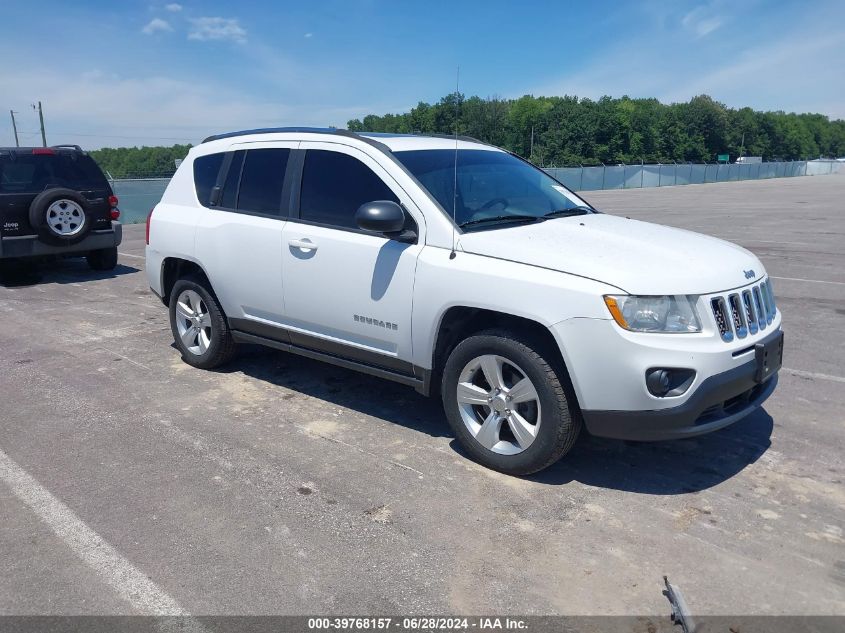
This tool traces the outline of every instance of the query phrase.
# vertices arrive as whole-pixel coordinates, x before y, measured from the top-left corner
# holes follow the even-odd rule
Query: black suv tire
[[[86,259],[91,269],[98,271],[111,271],[117,266],[118,258],[118,251],[116,246],[109,248],[91,251],[87,254]]]
[[[569,384],[563,368],[556,370],[556,359],[544,356],[542,351],[544,346],[527,337],[521,337],[505,330],[488,330],[469,337],[458,344],[452,351],[446,362],[442,377],[441,391],[444,409],[450,425],[464,448],[474,460],[488,467],[511,475],[528,475],[550,466],[570,450],[580,433],[581,419],[572,390],[564,386]],[[470,430],[462,415],[457,392],[461,375],[476,359],[495,357],[510,365],[510,370],[518,369],[531,383],[536,392],[537,418],[536,436],[527,448],[514,454],[502,454],[482,445]],[[469,415],[476,414],[482,416],[495,414],[491,405],[483,403],[463,412]],[[518,405],[510,404],[515,413]]]
[[[38,235],[40,240],[48,244],[61,246],[74,244],[83,240],[91,230],[94,222],[90,214],[88,201],[79,193],[71,189],[63,188],[49,188],[37,195],[33,200],[29,209],[29,222]],[[71,234],[65,235],[59,233],[50,228],[48,215],[55,212],[53,205],[57,203],[61,204],[63,200],[71,204],[65,205],[71,208],[75,205],[81,209],[82,218],[73,218],[82,223],[80,227]]]
[[[205,280],[195,276],[190,276],[178,280],[174,285],[170,295],[169,304],[170,323],[175,344],[187,364],[202,369],[212,369],[225,364],[234,356],[237,346],[229,328],[226,316],[213,293],[207,288]],[[194,351],[185,342],[180,332],[179,320],[182,319],[183,330],[191,323],[190,319],[182,316],[179,312],[179,298],[184,293],[193,293],[198,297],[200,305],[195,308],[206,317],[208,325],[202,330],[210,330],[210,336],[206,331],[207,349]],[[199,345],[198,333],[195,342]]]

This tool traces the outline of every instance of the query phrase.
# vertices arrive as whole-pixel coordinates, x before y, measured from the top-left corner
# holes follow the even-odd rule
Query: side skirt
[[[308,348],[269,336],[249,333],[237,328],[241,323],[242,319],[229,319],[233,338],[238,342],[256,344],[265,346],[364,373],[413,387],[421,394],[428,396],[430,391],[430,370],[412,366],[416,375],[411,375],[374,365],[342,355],[344,345],[337,344],[338,354]],[[266,328],[279,331],[279,336],[287,336],[287,331],[280,328]]]

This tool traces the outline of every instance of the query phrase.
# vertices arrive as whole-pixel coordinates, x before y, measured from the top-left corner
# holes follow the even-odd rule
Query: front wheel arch
[[[452,350],[463,340],[482,331],[493,329],[507,331],[515,338],[531,341],[536,346],[546,351],[546,355],[560,376],[567,390],[567,395],[575,404],[579,404],[567,366],[558,343],[550,329],[544,324],[528,318],[492,310],[467,306],[453,306],[446,310],[439,323],[432,352],[430,389],[432,397],[439,397],[440,381],[445,364]]]

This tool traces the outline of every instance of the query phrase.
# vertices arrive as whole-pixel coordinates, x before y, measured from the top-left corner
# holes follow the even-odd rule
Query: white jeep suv
[[[439,394],[453,430],[471,457],[490,467],[511,474],[528,474],[550,466],[571,448],[583,424],[596,436],[641,440],[681,438],[717,430],[750,414],[773,392],[782,358],[781,318],[762,264],[751,252],[712,237],[601,213],[541,170],[510,153],[469,138],[351,133],[336,129],[280,128],[217,135],[191,150],[148,219],[146,260],[150,286],[169,308],[174,340],[187,364],[210,369],[230,360],[238,342],[258,343],[408,384],[424,394]]]

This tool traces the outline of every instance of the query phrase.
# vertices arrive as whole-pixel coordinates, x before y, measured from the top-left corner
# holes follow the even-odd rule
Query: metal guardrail
[[[559,168],[547,168],[544,170],[574,191],[639,188],[736,181],[814,175],[825,175],[836,173],[844,164],[836,161],[783,161],[742,164],[707,163],[703,164],[683,163],[626,165],[624,164]]]

